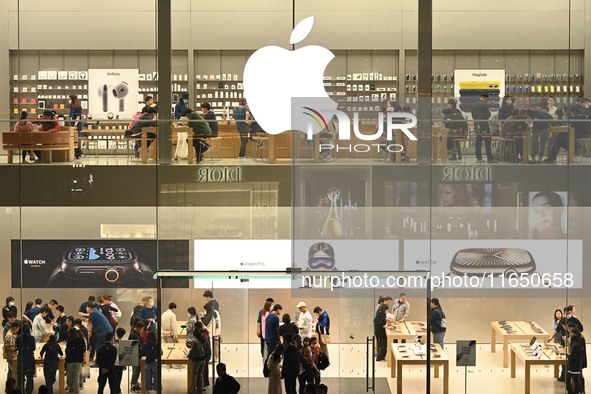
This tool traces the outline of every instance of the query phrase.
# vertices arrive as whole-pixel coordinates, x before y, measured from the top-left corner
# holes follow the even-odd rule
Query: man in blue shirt
[[[158,315],[158,310],[152,297],[151,296],[146,306],[142,309],[141,314],[141,319],[150,321],[149,329],[156,331],[156,323]]]
[[[85,320],[88,318],[87,307],[90,304],[95,304],[95,302],[96,300],[94,296],[89,296],[87,302],[83,302],[80,306],[79,310],[79,314],[80,318]]]
[[[275,304],[270,315],[266,317],[265,328],[265,339],[267,347],[267,355],[272,353],[275,348],[280,342],[279,329],[280,323],[279,316],[282,312],[282,306],[279,304]]]
[[[111,325],[107,318],[103,315],[101,311],[95,308],[95,304],[88,303],[87,310],[89,315],[87,328],[88,328],[89,335],[95,339],[95,348],[98,349],[101,345],[105,343],[105,335],[110,332],[114,332]]]
[[[326,311],[323,311],[322,307],[316,306],[313,311],[317,319],[316,332],[318,335],[319,344],[321,348],[322,352],[328,355],[328,351],[327,344],[323,340],[323,335],[330,335],[330,319]]]
[[[34,306],[31,309],[24,313],[24,315],[31,321],[29,322],[32,326],[33,321],[38,314],[40,313],[42,305],[42,301],[40,298],[36,298]]]

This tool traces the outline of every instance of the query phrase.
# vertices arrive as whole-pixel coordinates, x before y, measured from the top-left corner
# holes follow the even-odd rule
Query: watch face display
[[[73,263],[103,263],[114,264],[129,263],[136,260],[135,252],[130,248],[122,246],[76,246],[68,251],[65,257],[66,261]]]
[[[520,273],[532,273],[535,269],[535,263],[530,253],[524,249],[514,248],[475,248],[473,249],[465,249],[458,252],[454,257],[451,266],[452,272],[459,274],[476,275],[489,272],[496,273],[509,273],[513,272]]]

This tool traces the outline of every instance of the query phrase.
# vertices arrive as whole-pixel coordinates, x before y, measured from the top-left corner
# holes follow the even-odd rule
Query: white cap
[[[303,307],[307,307],[306,303],[304,302],[300,302],[295,306],[298,308]]]

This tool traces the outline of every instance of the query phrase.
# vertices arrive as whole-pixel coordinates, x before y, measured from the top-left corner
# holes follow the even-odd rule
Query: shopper
[[[69,109],[69,114],[70,120],[69,125],[76,128],[78,134],[78,138],[80,142],[80,133],[82,130],[82,109],[80,101],[76,95],[72,94],[73,95],[69,95],[70,102]],[[79,143],[75,150],[75,158],[80,159],[83,153]]]
[[[576,335],[570,335],[570,346],[568,349],[566,381],[567,393],[572,394],[578,394],[582,392],[582,370],[584,354],[583,345],[580,336]]]
[[[311,314],[307,308],[306,302],[300,301],[296,306],[300,312],[297,325],[300,331],[300,336],[305,337],[311,337],[313,329],[313,323],[314,321]]]
[[[191,344],[191,349],[189,353],[188,358],[192,360],[193,392],[200,393],[204,392],[203,369],[207,367],[207,363],[211,357],[211,349],[209,341],[203,338],[197,327],[194,331],[194,339]]]
[[[449,99],[447,104],[448,104],[447,108],[442,110],[444,124],[449,130],[450,135],[448,135],[447,142],[448,155],[452,161],[461,160],[462,158],[462,151],[460,141],[458,138],[462,136],[467,135],[468,129],[467,123],[461,111],[457,107],[457,100],[453,99]]]
[[[226,373],[226,366],[223,362],[216,365],[216,369],[218,376],[214,385],[213,394],[234,394],[239,393],[241,387],[234,377],[231,376]]]
[[[197,163],[200,163],[203,159],[203,155],[209,150],[210,146],[205,139],[210,138],[212,134],[212,132],[208,122],[197,112],[192,110],[191,108],[186,108],[184,113],[188,118],[188,126],[193,129],[193,147],[195,147]]]
[[[174,343],[178,342],[178,326],[176,314],[177,304],[171,301],[168,306],[168,310],[162,314],[161,327],[162,335],[165,343]]]
[[[16,375],[15,371],[13,371],[13,360],[17,359],[16,340],[21,327],[20,321],[16,320],[11,325],[10,329],[4,337],[3,356],[7,363],[7,379],[9,379]]]
[[[156,107],[156,104],[154,103],[154,99],[152,95],[147,95],[145,99],[145,106],[150,107]]]
[[[138,349],[141,349],[143,345],[141,338],[140,332],[145,328],[145,324],[141,321],[137,321],[133,329],[130,333],[128,339],[133,341],[137,341]],[[138,380],[140,376],[140,370],[139,366],[132,366],[132,375],[130,384],[132,392],[140,392],[141,388],[138,383]],[[140,355],[138,351],[138,361]]]
[[[187,334],[187,338],[188,340],[192,340],[194,339],[193,334],[193,332],[195,325],[197,321],[197,313],[195,307],[190,306],[187,310],[187,315],[188,319],[185,330],[186,330]]]
[[[481,148],[483,142],[484,142],[488,162],[492,162],[493,158],[491,144],[490,126],[489,121],[491,114],[488,105],[488,101],[489,97],[488,94],[483,94],[478,102],[473,105],[471,113],[474,121],[474,130],[476,134],[476,139],[475,152],[478,163],[485,163],[482,159]]]
[[[511,115],[504,121],[500,130],[500,134],[502,138],[506,138],[513,139],[515,145],[516,157],[515,159],[523,159],[523,137],[529,127],[527,121],[528,117],[526,111],[515,109]]]
[[[23,317],[27,319],[32,326],[34,318],[41,312],[42,305],[43,303],[40,298],[36,298],[34,303],[30,309],[26,310]]]
[[[261,344],[261,354],[264,360],[266,360],[267,353],[265,350],[265,336],[266,320],[270,313],[271,313],[271,309],[274,303],[274,301],[268,298],[265,302],[262,309],[259,311],[257,321],[256,332],[257,336],[260,340]]]
[[[60,127],[59,123],[56,119],[54,111],[48,110],[44,110],[42,117],[40,131],[45,132],[60,132]]]
[[[93,296],[89,296],[87,301],[81,303],[78,314],[79,315],[81,319],[86,320],[88,319],[88,314],[89,316],[87,309],[88,304],[94,304],[96,300],[97,299]]]
[[[269,372],[268,381],[268,394],[282,394],[281,381],[282,377],[281,364],[283,354],[286,348],[283,344],[278,344],[271,354],[269,356],[266,361]]]
[[[97,350],[96,362],[97,361],[99,375],[97,380],[98,382],[98,394],[102,394],[104,392],[104,388],[108,381],[111,394],[117,394],[120,390],[119,382],[117,378],[117,374],[115,365],[118,354],[117,348],[113,345],[114,339],[114,334],[110,332],[105,335],[105,342]]]
[[[210,103],[206,102],[201,104],[201,109],[203,113],[203,117],[208,123],[210,127],[211,131],[211,137],[217,137],[219,132],[219,127],[217,119],[215,114],[212,110],[211,112],[211,107]]]
[[[205,312],[200,319],[203,324],[209,331],[213,338],[213,342],[214,360],[219,360],[221,340],[221,316],[219,310],[220,307],[218,301],[215,299],[212,291],[207,290],[202,294],[206,302],[203,307]]]
[[[188,108],[189,98],[189,94],[187,93],[182,93],[180,100],[175,104],[174,111],[174,118],[175,120],[179,120],[183,115],[186,108]]]
[[[8,332],[11,328],[13,323],[17,320],[14,315],[10,312],[6,314],[7,322],[4,324],[3,329],[2,338],[5,338]]]
[[[108,333],[113,331],[111,324],[105,316],[100,310],[95,308],[95,305],[90,304],[86,307],[89,314],[88,323],[87,327],[89,336],[94,338],[95,348],[98,349],[105,341],[105,335]]]
[[[280,337],[282,337],[286,334],[298,335],[299,331],[299,330],[295,323],[292,322],[290,314],[286,313],[282,315],[282,323],[283,323],[279,328],[279,333]]]
[[[17,355],[18,374],[20,378],[20,382],[19,387],[25,390],[24,393],[29,394],[33,393],[33,384],[34,386],[33,378],[35,370],[35,357],[34,353],[36,348],[35,339],[31,334],[31,327],[26,323],[22,328],[21,333],[15,340],[15,346],[18,356]]]
[[[323,310],[320,306],[316,306],[313,311],[316,317],[316,334],[317,332],[320,347],[324,353],[328,356],[328,348],[327,344],[330,343],[330,318],[326,311]]]
[[[535,162],[541,163],[545,152],[546,142],[548,137],[550,124],[551,124],[552,117],[548,112],[548,108],[545,107],[541,109],[527,109],[526,112],[529,118],[533,120],[533,126],[531,132],[531,154],[532,162],[537,163]]]
[[[45,319],[49,312],[49,308],[47,306],[43,306],[39,314],[36,315],[33,321],[32,332],[35,339],[36,343],[41,343],[45,336],[50,335],[55,333],[49,329],[48,331],[46,324]]]
[[[446,331],[447,326],[445,314],[442,309],[438,298],[431,298],[431,310],[430,321],[431,331],[433,335],[434,342],[439,344],[443,350],[444,348],[444,338]]]
[[[578,328],[575,323],[568,323],[568,329],[571,335],[575,336],[575,335],[579,337],[582,345],[581,369],[584,369],[588,367],[587,362],[586,342],[585,338]],[[585,393],[585,381],[583,373],[581,375],[581,392]]]
[[[78,394],[81,385],[80,378],[80,374],[84,360],[84,354],[86,351],[86,343],[83,337],[76,328],[72,328],[68,333],[68,340],[66,346],[66,359],[67,385],[71,392]]]
[[[317,391],[316,394],[327,394],[328,392],[328,388],[327,386],[323,384],[319,384],[317,387]]]
[[[125,366],[116,366],[116,373],[119,390],[120,393],[121,391],[121,386],[123,374],[123,371],[127,369],[126,368]],[[114,343],[118,347],[120,341],[123,340],[126,333],[125,329],[119,326],[116,330],[116,338]]]
[[[267,355],[268,354],[272,353],[275,347],[279,344],[280,340],[279,333],[279,316],[282,312],[283,308],[280,304],[274,304],[272,311],[266,319],[265,326],[265,339],[267,351]]]
[[[394,322],[399,324],[405,322],[409,315],[410,311],[410,304],[407,297],[407,293],[401,292],[399,298],[393,301],[392,311]]]
[[[322,350],[319,344],[318,343],[318,338],[314,337],[310,338],[310,348],[312,355],[312,359],[316,368],[318,372],[315,378],[315,383],[318,384],[321,380],[319,365],[320,363],[320,354],[323,353],[327,358],[328,356],[326,353],[322,352]]]
[[[15,319],[17,316],[17,308],[15,305],[15,299],[11,296],[10,296],[6,298],[6,303],[2,310],[2,327],[3,327],[7,324],[9,315],[10,313]]]
[[[195,324],[195,328],[194,331],[198,331],[200,334],[201,338],[211,344],[211,341],[210,334],[207,328],[205,328],[201,322],[198,320]],[[207,364],[205,364],[203,368],[203,384],[204,388],[208,388],[210,384],[209,379],[209,369]]]
[[[111,315],[112,319],[114,317],[117,321],[122,317],[122,313],[120,309],[114,301],[113,303],[113,296],[111,295],[104,295],[103,298],[106,304],[110,306]]]
[[[153,390],[158,391],[160,387],[158,377],[158,358],[162,353],[160,345],[157,341],[156,334],[154,331],[149,331],[147,338],[147,342],[142,346],[141,353],[142,357],[145,357],[145,377],[144,386],[145,390],[149,391]]]
[[[299,386],[299,394],[304,394],[304,389],[307,384],[314,384],[315,378],[319,373],[315,366],[313,362],[312,357],[311,351],[309,346],[304,346],[300,352],[301,372],[298,376]]]
[[[552,325],[553,329],[553,335],[548,339],[548,343],[549,342],[553,340],[555,344],[561,344],[562,340],[560,334],[561,327],[560,325],[560,321],[561,321],[563,317],[563,313],[561,309],[556,309],[554,313]]]
[[[129,138],[138,139],[142,139],[142,128],[147,127],[152,127],[156,128],[158,125],[156,118],[158,113],[158,109],[154,107],[146,108],[146,113],[143,114],[139,119],[134,122],[133,128],[125,130],[125,137]],[[151,132],[147,132],[147,146],[148,148],[156,138],[156,134]],[[139,150],[141,146],[141,141],[139,141],[135,146],[136,157],[139,157]]]
[[[390,307],[384,303],[378,309],[374,318],[374,335],[376,338],[378,350],[377,351],[376,361],[384,361],[385,359],[387,348],[387,337],[385,328],[387,324],[386,317],[386,313]]]
[[[105,317],[113,329],[119,324],[114,314],[120,311],[117,308],[112,306],[103,296],[97,296],[97,302],[96,307]]]
[[[53,394],[53,386],[56,381],[56,376],[59,366],[59,359],[63,354],[61,347],[57,342],[57,339],[55,335],[50,335],[48,341],[41,349],[40,356],[44,358],[43,369],[45,384],[47,386],[49,394]]]
[[[141,313],[143,309],[148,303],[151,297],[147,296],[144,297],[143,296],[141,300],[137,305],[136,304],[132,310],[132,314],[130,320],[130,326],[132,330],[135,326],[136,323],[141,320]]]
[[[580,332],[583,332],[584,328],[583,329],[583,325],[579,319],[575,316],[576,310],[576,308],[572,305],[568,305],[565,309],[566,317],[569,324],[573,323],[576,325]]]
[[[243,159],[247,158],[246,153],[247,146],[249,139],[249,127],[246,121],[248,111],[246,98],[242,98],[239,102],[239,106],[234,109],[233,114],[233,118],[236,123],[236,127],[240,137],[241,143],[238,157]]]
[[[28,113],[25,111],[21,111],[19,121],[15,124],[14,128],[14,132],[33,132],[34,128],[33,124],[28,120]],[[35,161],[35,156],[33,155],[33,151],[27,151],[23,150],[22,153],[22,159],[23,163],[26,162],[26,158],[27,152],[29,153],[29,157],[31,161]],[[37,160],[41,159],[38,155]]]
[[[141,310],[141,316],[142,320],[148,320],[150,324],[145,328],[148,330],[156,331],[156,323],[158,319],[158,309],[155,305],[154,299],[151,296],[148,301],[146,306]]]
[[[285,350],[283,356],[283,366],[281,372],[281,376],[284,381],[286,394],[296,394],[296,384],[297,378],[300,372],[300,358],[298,349],[294,342],[291,334],[287,334],[283,337]]]

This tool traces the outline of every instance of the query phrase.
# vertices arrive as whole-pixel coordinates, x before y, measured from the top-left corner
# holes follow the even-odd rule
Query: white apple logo
[[[291,51],[275,46],[269,46],[261,48],[251,55],[245,66],[244,73],[244,92],[251,112],[263,130],[270,134],[278,134],[287,130],[294,130],[307,131],[308,127],[312,126],[315,133],[320,131],[319,125],[311,121],[309,116],[303,114],[312,108],[317,111],[335,111],[338,105],[327,94],[324,88],[323,81],[324,70],[330,61],[334,58],[334,54],[324,47],[312,45]],[[302,21],[293,29],[290,39],[292,45],[300,42],[307,37],[313,27],[314,17],[308,17]]]

